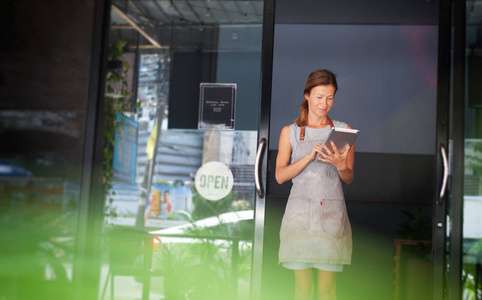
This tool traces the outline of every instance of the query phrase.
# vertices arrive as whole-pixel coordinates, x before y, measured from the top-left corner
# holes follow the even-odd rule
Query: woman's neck
[[[307,126],[313,128],[320,128],[328,126],[331,123],[329,118],[328,116],[320,117],[309,116],[307,121]]]

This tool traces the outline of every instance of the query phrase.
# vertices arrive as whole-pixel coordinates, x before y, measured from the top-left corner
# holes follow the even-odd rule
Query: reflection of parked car
[[[23,168],[19,166],[13,165],[7,162],[0,161],[0,196],[2,193],[2,187],[7,185],[20,186],[25,186],[30,184],[33,176],[32,172]]]
[[[165,229],[148,232],[155,237],[155,242],[164,244],[169,243],[191,243],[201,240],[197,237],[212,237],[217,245],[230,247],[228,246],[230,238],[238,238],[245,241],[250,245],[252,237],[254,225],[253,221],[254,211],[252,210],[230,212],[189,223]],[[214,237],[219,237],[219,239],[214,239]]]
[[[154,245],[154,252],[152,256],[151,274],[163,276],[164,283],[160,293],[164,295],[166,299],[238,299],[238,285],[249,286],[252,254],[253,219],[254,215],[253,209],[226,213],[166,229],[149,231],[150,236],[158,243]]]
[[[226,213],[166,229],[150,231],[149,234],[154,237],[154,250],[151,267],[152,273],[164,276],[163,292],[167,299],[236,299],[238,295],[238,284],[249,285],[251,258],[252,241],[254,225],[253,218],[254,214],[253,210],[246,210]]]
[[[33,173],[23,168],[18,166],[12,165],[10,163],[1,161],[0,164],[0,176],[3,177],[31,177]]]

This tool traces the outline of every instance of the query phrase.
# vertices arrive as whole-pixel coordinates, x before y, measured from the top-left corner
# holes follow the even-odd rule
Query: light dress
[[[335,166],[315,159],[307,165],[304,170],[292,179],[292,186],[281,225],[280,236],[279,263],[305,263],[327,265],[342,265],[351,263],[352,247],[352,234],[346,208],[341,180]],[[290,124],[290,141],[292,149],[291,164],[306,156],[317,143],[325,143],[330,131],[330,126],[318,129],[306,127],[304,140],[300,141],[300,134],[301,128],[294,124]],[[333,120],[334,127],[346,128],[348,124]]]

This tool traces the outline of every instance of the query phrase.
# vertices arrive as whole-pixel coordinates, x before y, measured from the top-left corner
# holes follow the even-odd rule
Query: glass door
[[[482,119],[481,111],[482,103],[482,96],[480,92],[481,68],[480,50],[481,46],[480,24],[480,4],[476,1],[454,1],[453,6],[453,31],[452,42],[453,56],[451,68],[452,79],[451,102],[450,106],[449,149],[448,165],[450,173],[447,189],[446,227],[446,242],[443,248],[445,261],[443,268],[445,272],[445,278],[439,278],[445,282],[444,299],[482,299],[482,278],[481,259],[482,255],[481,240],[482,236],[480,218],[482,212],[481,169],[482,163],[481,159]]]
[[[482,299],[482,225],[480,216],[482,215],[482,91],[480,87],[482,64],[482,21],[481,17],[482,7],[479,1],[466,1],[465,6],[461,6],[459,14],[465,13],[465,21],[463,22],[465,34],[465,50],[463,54],[465,68],[464,77],[466,83],[463,90],[464,100],[460,105],[460,116],[454,116],[454,122],[460,122],[461,132],[461,138],[459,147],[463,153],[463,162],[459,176],[462,180],[462,207],[460,211],[462,227],[461,242],[461,258],[462,262],[461,271],[461,285],[462,299],[472,299],[477,300]]]
[[[440,30],[439,3],[435,1],[411,3],[418,7],[409,6],[403,1],[392,1],[381,6],[379,1],[362,1],[341,7],[337,1],[319,2],[307,1],[294,6],[290,1],[276,1],[273,46],[273,58],[270,112],[267,153],[268,168],[263,249],[262,299],[294,299],[294,280],[292,271],[282,267],[277,261],[280,242],[279,233],[291,186],[290,181],[279,185],[274,178],[280,130],[298,117],[303,97],[303,88],[308,74],[317,69],[328,69],[337,74],[339,88],[329,115],[336,120],[343,121],[360,130],[355,149],[355,178],[352,184],[343,188],[353,235],[353,260],[337,277],[337,299],[431,299],[433,248],[431,242],[435,187],[435,165],[439,155],[436,147],[438,96],[439,86],[445,84],[438,79]]]
[[[106,197],[106,220],[104,228],[105,250],[103,254],[99,298],[111,297],[120,299],[249,299],[251,291],[256,194],[255,189],[255,164],[257,156],[260,95],[261,45],[264,1],[160,1],[112,1],[109,38],[110,60],[106,92],[106,109],[116,127],[110,130],[115,146],[106,167],[111,170]]]
[[[482,215],[482,91],[480,85],[482,78],[482,6],[480,2],[474,1],[466,1],[466,20],[465,24],[466,36],[466,49],[465,56],[467,69],[465,73],[467,82],[465,86],[466,100],[464,104],[465,111],[463,125],[465,127],[463,143],[464,158],[463,171],[463,191],[462,262],[462,291],[463,299],[469,299],[478,300],[482,299],[482,224],[480,216]]]

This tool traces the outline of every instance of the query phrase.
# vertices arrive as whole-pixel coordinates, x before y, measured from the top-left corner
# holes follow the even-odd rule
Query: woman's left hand
[[[334,165],[339,171],[345,170],[348,168],[347,159],[350,148],[348,145],[345,147],[344,151],[340,153],[340,152],[333,141],[332,140],[331,144],[333,151],[329,151],[331,150],[327,147],[324,147],[319,151],[320,155],[318,158],[320,161]]]

